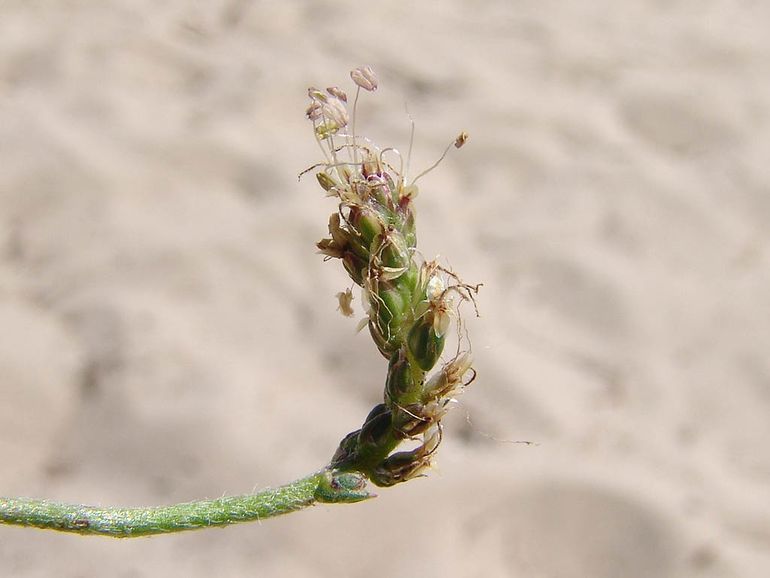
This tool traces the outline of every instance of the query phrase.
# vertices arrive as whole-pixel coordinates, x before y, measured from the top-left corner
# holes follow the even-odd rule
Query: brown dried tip
[[[456,138],[454,142],[454,146],[458,149],[462,147],[467,141],[469,137],[468,133],[464,131],[463,130]]]
[[[350,76],[356,85],[368,91],[375,91],[378,87],[378,81],[377,77],[370,66],[359,67],[350,72]]]

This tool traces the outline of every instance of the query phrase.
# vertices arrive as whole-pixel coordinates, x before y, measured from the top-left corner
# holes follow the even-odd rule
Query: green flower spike
[[[437,166],[452,146],[459,148],[467,142],[467,133],[461,133],[446,149],[438,162],[411,181],[383,158],[383,153],[401,157],[394,148],[381,149],[355,133],[356,108],[361,89],[372,92],[379,86],[378,79],[370,67],[360,67],[350,73],[357,87],[352,115],[342,114],[340,98],[331,109],[328,103],[333,96],[310,89],[312,115],[308,114],[327,162],[316,176],[323,190],[338,200],[338,209],[330,218],[329,237],[318,242],[317,247],[328,258],[339,258],[353,281],[362,288],[362,298],[367,314],[365,322],[378,349],[389,361],[382,403],[374,408],[361,427],[344,438],[332,460],[332,467],[344,471],[362,473],[376,485],[389,486],[422,475],[428,468],[441,440],[441,418],[446,414],[448,402],[475,378],[470,352],[460,350],[438,370],[434,369],[442,356],[452,320],[458,313],[452,297],[473,302],[479,287],[464,284],[457,275],[432,261],[425,263],[416,249],[417,239],[413,202],[418,193],[415,181]],[[421,439],[420,446],[408,451],[396,451],[403,440]],[[344,118],[351,132],[336,131],[332,134],[324,127],[340,125]],[[467,344],[467,335],[459,340]]]

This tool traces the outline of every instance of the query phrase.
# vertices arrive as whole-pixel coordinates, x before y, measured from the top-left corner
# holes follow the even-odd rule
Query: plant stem
[[[178,532],[259,520],[292,512],[320,503],[352,503],[375,497],[364,489],[365,479],[357,473],[342,473],[326,469],[288,484],[253,494],[148,508],[108,508],[52,502],[44,500],[24,498],[0,498],[0,523],[50,529],[59,531],[121,538]]]

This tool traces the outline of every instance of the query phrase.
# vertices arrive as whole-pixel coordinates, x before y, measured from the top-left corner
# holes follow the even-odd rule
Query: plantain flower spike
[[[474,305],[478,286],[465,285],[455,273],[434,261],[425,261],[418,252],[414,200],[418,194],[415,181],[435,168],[453,145],[459,149],[467,140],[467,133],[460,133],[435,164],[410,181],[403,167],[408,164],[394,147],[383,148],[355,133],[355,115],[358,90],[351,114],[348,113],[346,92],[335,86],[324,90],[309,88],[310,104],[306,112],[325,160],[312,168],[321,168],[315,175],[322,190],[339,204],[329,220],[329,236],[316,244],[325,259],[340,259],[347,274],[361,289],[365,316],[358,328],[368,327],[376,347],[389,362],[382,401],[374,408],[360,428],[345,436],[331,461],[336,470],[361,473],[376,485],[390,486],[425,474],[442,439],[442,420],[455,396],[475,378],[469,344],[459,316],[459,303],[471,300]],[[378,87],[377,77],[369,65],[354,69],[350,75],[357,88],[373,93]],[[467,349],[459,347],[450,362],[441,361],[454,322],[459,340]],[[353,316],[351,288],[337,294],[338,310],[346,317]],[[405,440],[421,440],[416,449],[396,451]]]

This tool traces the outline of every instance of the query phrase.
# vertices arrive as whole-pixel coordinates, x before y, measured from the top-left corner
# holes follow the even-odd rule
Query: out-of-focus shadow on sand
[[[770,575],[770,75],[770,4],[727,2],[403,2],[41,2],[5,0],[0,12],[0,493],[113,505],[157,504],[242,493],[302,476],[327,462],[341,437],[359,424],[382,390],[386,364],[363,333],[336,311],[334,295],[349,283],[338,262],[324,263],[313,247],[334,207],[310,178],[297,182],[297,173],[321,159],[304,115],[307,86],[349,85],[348,70],[369,63],[380,75],[381,89],[360,101],[359,129],[382,145],[407,149],[410,114],[417,128],[412,167],[428,167],[461,129],[471,134],[468,144],[422,180],[417,204],[421,251],[441,256],[468,281],[483,281],[479,320],[465,314],[480,375],[449,419],[437,471],[359,506],[325,507],[260,524],[134,541],[114,541],[0,527],[0,563],[6,576],[367,576],[582,578],[762,577]]]

